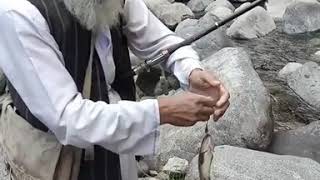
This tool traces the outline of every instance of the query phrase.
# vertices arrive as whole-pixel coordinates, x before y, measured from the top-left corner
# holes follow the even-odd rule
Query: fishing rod
[[[136,75],[146,70],[150,70],[150,68],[159,64],[167,60],[173,52],[174,52],[178,49],[184,46],[190,45],[194,42],[214,31],[229,22],[249,11],[257,6],[258,6],[266,2],[268,0],[257,0],[253,2],[248,6],[224,19],[219,22],[215,22],[213,26],[207,29],[203,30],[199,33],[181,42],[166,49],[160,51],[160,53],[154,57],[150,59],[145,60],[145,62],[133,68],[132,71],[126,74],[125,77]]]

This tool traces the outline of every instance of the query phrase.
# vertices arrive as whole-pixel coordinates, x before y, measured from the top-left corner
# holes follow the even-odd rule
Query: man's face
[[[123,0],[64,0],[64,2],[67,8],[79,21],[79,22],[89,30],[92,30],[96,28],[107,26],[112,26],[118,23],[119,19],[119,14],[121,14],[123,10]]]

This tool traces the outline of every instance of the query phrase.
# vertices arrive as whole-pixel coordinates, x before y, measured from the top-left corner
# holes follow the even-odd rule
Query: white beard
[[[107,26],[111,27],[119,23],[119,15],[123,13],[123,0],[101,0],[99,1],[104,1],[100,4],[96,2],[100,0],[63,0],[65,4],[67,9],[79,20],[79,22],[89,30],[91,30]]]

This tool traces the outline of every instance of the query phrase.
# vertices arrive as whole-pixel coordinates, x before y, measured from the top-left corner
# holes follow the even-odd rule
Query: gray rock
[[[176,173],[185,174],[189,164],[187,160],[176,157],[172,157],[174,158],[170,158],[167,163],[163,168],[164,169],[162,170],[168,174],[172,173]]]
[[[146,175],[146,173],[147,175],[149,171],[149,167],[148,165],[145,161],[141,160],[137,162],[138,174],[139,177],[142,177]]]
[[[266,11],[266,10],[261,7],[257,7],[255,8],[236,19],[234,22],[227,31],[227,35],[237,39],[251,39],[260,37],[265,35],[274,30],[276,27],[274,20],[271,17]]]
[[[262,152],[228,146],[219,146],[215,148],[213,161],[211,169],[211,179],[218,180],[280,180],[318,180],[320,176],[320,164],[310,159],[291,156],[283,156]],[[198,169],[198,157],[195,157],[192,162],[186,178],[186,180],[199,180]]]
[[[226,7],[214,7],[216,8],[212,8],[208,13],[212,13],[211,14],[216,16],[221,20],[222,20],[228,17],[233,14],[233,11]]]
[[[316,3],[308,2],[294,2],[288,6],[285,12],[283,17],[284,25],[284,31],[289,34],[294,34],[299,33],[310,32],[315,31],[320,29],[320,3],[314,2]]]
[[[291,3],[299,1],[304,2],[317,2],[317,0],[268,0],[267,6],[267,10],[269,13],[273,18],[281,19],[282,18],[284,13],[286,9]]]
[[[228,110],[222,119],[217,122],[209,121],[209,132],[212,134],[215,145],[219,145],[226,144],[251,148],[256,149],[266,149],[270,142],[273,129],[273,123],[270,117],[270,102],[269,95],[261,80],[256,72],[253,68],[249,57],[244,49],[236,48],[225,48],[214,54],[203,61],[203,65],[209,72],[216,73],[225,84],[231,95],[231,104]],[[194,157],[197,152],[204,134],[205,123],[199,123],[192,127],[186,128],[175,127],[168,125],[162,126],[160,135],[161,141],[160,148],[160,155],[156,157],[155,161],[158,169],[165,164],[169,158],[176,156],[190,161]]]
[[[138,180],[160,180],[158,178],[152,177],[147,177],[143,178],[138,178]]]
[[[316,63],[312,62],[308,62],[303,65],[303,66],[287,76],[287,82],[289,86],[295,93],[312,106],[319,110],[320,112],[320,66]]]
[[[193,12],[198,13],[204,12],[204,11],[209,5],[210,4],[216,0],[190,0],[187,4]]]
[[[270,145],[269,152],[271,152],[276,154],[287,155],[291,155],[305,157],[310,158],[320,163],[320,121],[316,121],[306,126],[285,132],[278,132],[274,134],[271,146]]]
[[[236,9],[235,8],[228,0],[217,0],[215,1],[210,4],[209,5],[205,10],[205,12],[208,12],[212,10],[217,7],[224,7],[229,8],[232,12]]]
[[[225,47],[232,47],[233,43],[227,35],[226,37],[225,31],[225,27],[223,27],[215,31],[200,39],[193,44],[193,48],[197,51],[201,58],[202,59],[216,52]],[[205,29],[209,28],[211,26],[216,22],[219,20],[216,16],[208,12],[205,16],[198,20],[192,19],[188,19],[180,23],[177,27],[175,31],[178,35],[186,39],[200,32]]]
[[[172,4],[167,0],[144,0],[144,1],[148,8],[152,11],[154,11],[158,9],[163,5],[167,5]]]
[[[320,51],[318,51],[314,54],[319,57],[320,57]]]
[[[295,72],[298,69],[302,67],[302,64],[298,63],[297,63],[291,62],[293,63],[289,63],[282,69],[281,69],[278,75],[281,79],[286,80],[288,75]]]
[[[168,2],[163,2],[161,1],[157,4],[153,3],[155,4],[149,5],[149,6],[151,10],[165,25],[172,29],[173,29],[182,21],[189,18],[194,18],[194,14],[193,13],[190,9],[189,7],[182,3],[174,3],[172,4]]]
[[[242,4],[237,8],[236,8],[234,12],[237,12],[247,7],[252,3],[249,2],[247,2]]]

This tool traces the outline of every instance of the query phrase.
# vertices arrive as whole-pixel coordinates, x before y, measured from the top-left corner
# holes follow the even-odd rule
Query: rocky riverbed
[[[213,165],[211,172],[212,178],[221,180],[234,179],[293,179],[320,179],[320,166],[319,162],[320,154],[320,64],[320,30],[319,26],[320,5],[316,0],[282,1],[270,0],[267,6],[267,11],[259,7],[196,42],[193,46],[203,60],[202,63],[207,70],[217,73],[231,92],[231,106],[221,122],[215,123],[210,123],[210,132],[213,136],[216,147]],[[181,167],[181,178],[186,174],[187,179],[198,179],[196,155],[202,138],[204,125],[200,123],[190,128],[178,128],[170,126],[162,126],[160,155],[146,159],[150,168],[161,171],[162,167],[173,166],[171,158],[181,158],[187,160],[190,164],[187,172]],[[249,5],[242,1],[235,1],[220,0],[212,1],[190,0],[185,7],[192,10],[195,18],[182,18],[176,27],[169,26],[180,36],[187,38],[225,17],[232,12]],[[150,8],[161,8],[161,0],[159,0],[158,5],[154,5]],[[277,169],[281,167],[281,171],[274,172],[273,168]],[[144,84],[140,82],[139,86],[143,89]],[[248,171],[256,168],[255,172]],[[175,94],[174,90],[168,94]],[[236,153],[238,157],[233,157]]]
[[[320,4],[315,0],[269,0],[266,11],[263,7],[258,7],[241,17],[194,43],[193,47],[199,54],[202,60],[203,67],[209,71],[218,75],[226,85],[231,94],[231,106],[220,122],[209,122],[209,131],[212,135],[215,144],[214,159],[210,173],[212,178],[220,180],[249,179],[262,179],[315,180],[320,179],[320,50]],[[160,155],[146,158],[138,164],[141,170],[140,176],[150,180],[169,179],[181,180],[185,178],[191,180],[198,179],[197,156],[199,146],[204,134],[204,123],[199,123],[191,128],[179,128],[167,125],[161,127]],[[146,4],[160,20],[181,37],[187,38],[244,7],[253,0],[145,0]],[[137,86],[140,90],[137,96],[142,99],[153,98],[159,95],[173,95],[180,92],[179,85],[173,77],[156,69],[137,78]],[[5,165],[0,163],[0,180],[6,179]],[[0,90],[4,89],[0,81]]]

